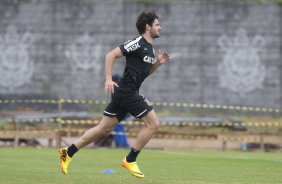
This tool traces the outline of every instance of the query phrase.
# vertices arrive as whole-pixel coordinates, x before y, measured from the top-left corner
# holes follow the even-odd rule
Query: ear
[[[152,27],[148,24],[146,24],[146,30],[150,30],[151,28]]]

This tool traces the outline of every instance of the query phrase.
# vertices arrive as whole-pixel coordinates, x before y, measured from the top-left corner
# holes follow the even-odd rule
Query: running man
[[[136,26],[140,36],[134,39],[128,41],[118,47],[107,53],[105,61],[105,75],[106,79],[104,89],[105,93],[111,93],[112,97],[111,101],[106,108],[99,124],[96,126],[88,130],[73,144],[67,148],[61,148],[59,152],[60,154],[60,166],[63,173],[67,175],[67,169],[72,157],[77,151],[101,137],[109,134],[119,121],[120,122],[128,112],[135,117],[140,119],[144,122],[145,126],[140,129],[138,133],[135,141],[129,153],[121,162],[123,167],[127,169],[132,175],[142,179],[144,175],[140,170],[137,164],[136,159],[142,148],[147,144],[159,127],[159,121],[157,115],[148,101],[145,97],[139,94],[139,89],[143,81],[157,69],[161,65],[165,63],[169,60],[169,53],[158,51],[156,56],[152,45],[154,40],[154,39],[160,37],[161,27],[157,16],[154,11],[143,10],[139,15],[136,22]],[[116,59],[121,57],[125,55],[126,61],[126,65],[123,75],[118,83],[115,83],[112,79],[112,69]]]

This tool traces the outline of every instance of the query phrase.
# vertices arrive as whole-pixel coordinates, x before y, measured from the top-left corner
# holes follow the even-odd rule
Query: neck
[[[145,33],[143,34],[142,35],[147,42],[151,44],[153,43],[154,39],[155,38],[152,38],[149,34]]]

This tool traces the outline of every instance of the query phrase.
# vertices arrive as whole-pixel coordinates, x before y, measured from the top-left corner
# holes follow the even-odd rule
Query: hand
[[[117,84],[118,83],[113,82],[115,81],[110,80],[106,80],[105,85],[104,91],[107,95],[109,93],[113,94],[114,92],[114,86],[119,87]]]
[[[165,51],[166,52],[161,52],[159,48],[157,56],[157,61],[158,59],[159,64],[163,64],[167,62],[169,59],[169,53]]]

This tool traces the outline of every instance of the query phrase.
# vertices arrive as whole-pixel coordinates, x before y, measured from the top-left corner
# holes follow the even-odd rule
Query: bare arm
[[[152,67],[150,70],[149,75],[150,75],[156,71],[157,69],[161,64],[157,61]]]
[[[157,58],[157,62],[153,65],[149,73],[149,75],[150,75],[155,72],[157,68],[161,65],[165,63],[169,60],[169,53],[167,52],[160,52],[160,50],[158,50]]]
[[[118,47],[107,53],[105,61],[105,76],[106,82],[105,80],[105,85],[104,89],[105,93],[114,93],[114,86],[118,87],[118,86],[112,79],[112,69],[115,62],[117,58],[122,57],[123,55],[121,49]]]

